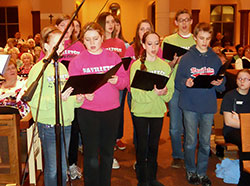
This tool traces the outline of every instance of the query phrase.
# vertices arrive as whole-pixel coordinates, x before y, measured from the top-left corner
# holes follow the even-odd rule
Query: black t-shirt
[[[239,94],[237,90],[235,89],[225,94],[225,95],[222,102],[221,107],[220,113],[223,114],[224,111],[229,112],[235,111],[237,113],[250,113],[250,90],[247,95],[243,95]],[[227,126],[224,124],[223,132],[224,136],[229,132],[235,129],[235,128]]]

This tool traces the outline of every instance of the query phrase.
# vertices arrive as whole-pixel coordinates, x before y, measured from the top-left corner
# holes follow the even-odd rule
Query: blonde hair
[[[22,62],[25,57],[29,57],[31,59],[31,63],[33,63],[33,59],[34,61],[32,54],[25,52],[27,53],[23,53],[20,58],[22,60]]]
[[[18,55],[20,52],[17,47],[16,49],[15,47],[11,49],[8,51],[8,54],[11,54],[12,52],[16,52]]]
[[[47,26],[49,27],[45,27],[41,32],[41,45],[44,52],[46,52],[45,48],[44,50],[44,45],[45,43],[49,43],[51,35],[51,34],[55,34],[56,33],[61,34],[61,31],[57,28],[54,26]]]

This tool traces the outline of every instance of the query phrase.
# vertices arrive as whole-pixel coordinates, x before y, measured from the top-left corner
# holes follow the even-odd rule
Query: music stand
[[[10,55],[4,54],[0,54],[0,75],[3,75],[8,65],[10,59]]]

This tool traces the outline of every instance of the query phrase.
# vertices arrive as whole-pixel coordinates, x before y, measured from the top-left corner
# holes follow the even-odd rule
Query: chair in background
[[[244,160],[243,159],[243,164],[244,170],[246,170],[249,174],[250,172],[250,113],[244,113],[240,114],[241,132],[242,147],[242,151],[244,155],[244,157],[248,157]],[[248,155],[245,155],[246,154]]]

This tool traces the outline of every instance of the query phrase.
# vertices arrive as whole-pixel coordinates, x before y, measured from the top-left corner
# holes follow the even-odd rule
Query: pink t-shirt
[[[104,73],[120,62],[122,62],[120,58],[116,53],[103,49],[102,53],[98,55],[94,55],[90,53],[86,50],[72,60],[69,65],[69,76]],[[114,109],[120,107],[119,98],[119,90],[121,90],[128,86],[129,82],[129,79],[122,65],[116,74],[118,76],[118,80],[117,84],[113,85],[109,83],[107,83],[98,89],[94,93],[94,98],[91,102],[85,99],[83,104],[81,108],[94,111],[106,111]]]
[[[85,48],[83,44],[79,41],[78,41],[72,45],[71,46],[70,40],[66,40],[64,44],[64,49],[65,49],[62,55],[64,57],[60,58],[60,61],[65,60],[70,61],[75,57],[80,54],[84,49],[85,51]]]
[[[64,49],[65,49],[62,55],[62,58],[59,59],[59,62],[64,61],[62,60],[68,61],[70,62],[75,56],[79,55],[82,51],[86,50],[83,44],[79,41],[78,41],[72,45],[70,44],[71,40],[66,40],[64,43]],[[44,58],[45,55],[43,51],[42,51],[40,55],[39,61],[43,58]]]
[[[122,58],[123,57],[124,57],[126,51],[126,47],[124,41],[118,38],[110,38],[112,39],[108,39],[103,42],[102,47],[110,51],[115,52]]]

